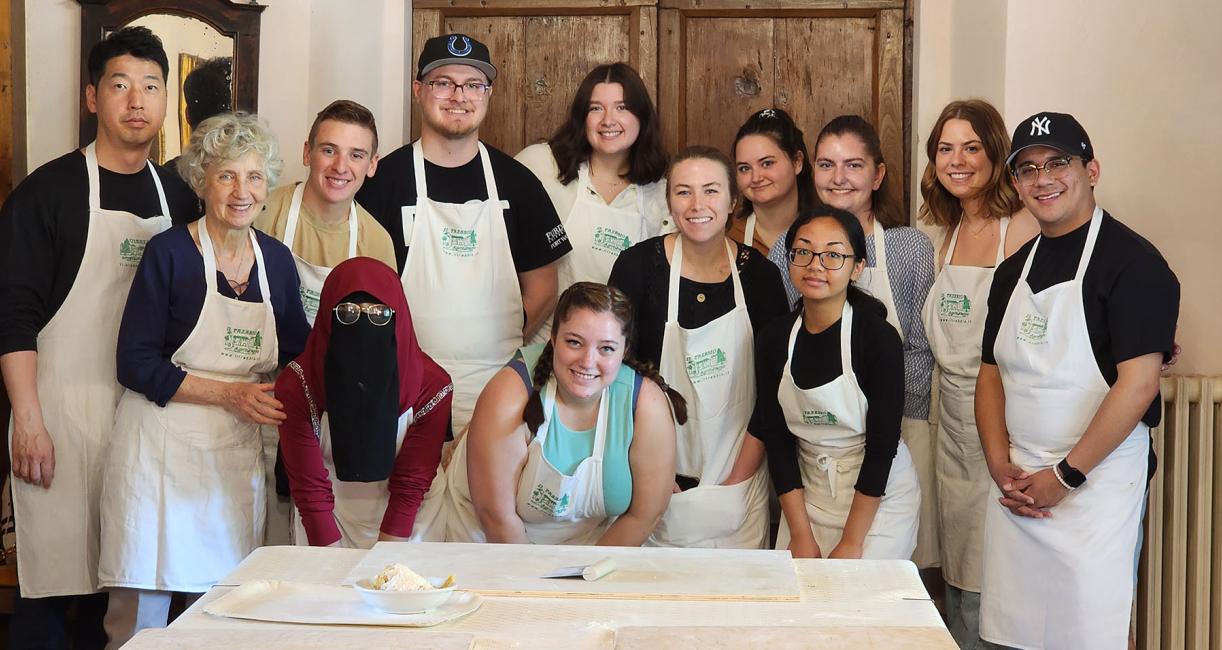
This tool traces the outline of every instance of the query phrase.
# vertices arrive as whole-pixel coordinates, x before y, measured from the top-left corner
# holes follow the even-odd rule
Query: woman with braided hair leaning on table
[[[580,281],[561,294],[547,344],[524,347],[490,382],[479,397],[471,423],[458,442],[447,472],[448,541],[640,546],[653,531],[668,504],[674,472],[675,422],[686,422],[686,403],[654,370],[633,360],[629,336],[633,329],[633,308],[624,293],[605,285]]]

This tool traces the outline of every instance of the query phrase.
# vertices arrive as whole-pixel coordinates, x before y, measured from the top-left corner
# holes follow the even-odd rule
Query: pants
[[[104,647],[106,639],[102,620],[107,609],[107,593],[39,598],[22,598],[18,592],[14,604],[14,611],[9,623],[8,647],[14,650],[73,649],[99,649]]]
[[[980,594],[960,589],[950,584],[946,584],[946,603],[947,625],[953,639],[961,650],[983,650],[990,645],[979,638]]]
[[[115,588],[110,591],[110,604],[105,616],[105,630],[110,639],[105,649],[114,650],[126,643],[142,629],[164,628],[168,623],[171,602],[174,592],[124,588]],[[187,607],[195,602],[203,594],[187,594]]]

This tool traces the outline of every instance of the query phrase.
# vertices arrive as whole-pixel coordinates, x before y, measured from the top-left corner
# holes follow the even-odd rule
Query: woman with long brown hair
[[[962,648],[972,648],[978,641],[984,514],[991,482],[974,419],[975,382],[979,369],[988,295],[996,267],[1040,231],[1037,221],[1024,209],[1003,164],[1011,146],[1005,123],[995,107],[980,99],[954,101],[943,109],[926,142],[927,164],[920,183],[924,202],[920,210],[921,221],[939,229],[941,266],[921,313],[933,356],[940,370],[938,428],[936,434],[935,469],[940,509],[939,529],[948,622],[952,635]]]
[[[686,422],[686,403],[655,371],[633,360],[631,342],[633,307],[621,291],[599,284],[579,281],[560,296],[548,343],[521,348],[520,353],[488,383],[479,399],[467,433],[458,441],[448,472],[448,541],[640,546],[652,532],[670,499],[675,453],[675,421]]]

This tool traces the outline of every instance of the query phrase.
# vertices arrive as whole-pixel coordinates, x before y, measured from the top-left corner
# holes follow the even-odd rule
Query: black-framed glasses
[[[1034,185],[1038,180],[1041,170],[1051,179],[1059,179],[1065,174],[1076,156],[1067,155],[1047,160],[1042,166],[1029,162],[1018,165],[1012,172],[1016,179],[1024,185]]]
[[[363,312],[374,326],[383,326],[389,323],[395,313],[393,309],[383,304],[370,304],[363,306],[359,304],[350,302],[343,302],[335,305],[334,312],[339,322],[344,325],[353,325]]]
[[[473,81],[458,84],[448,79],[437,79],[424,82],[432,88],[433,95],[439,99],[448,99],[454,96],[455,92],[460,89],[465,97],[473,101],[482,101],[492,84]]]
[[[788,258],[791,265],[799,267],[809,267],[818,256],[821,266],[830,271],[839,270],[844,267],[846,260],[856,256],[835,251],[825,251],[817,253],[808,249],[795,247],[788,250]]]

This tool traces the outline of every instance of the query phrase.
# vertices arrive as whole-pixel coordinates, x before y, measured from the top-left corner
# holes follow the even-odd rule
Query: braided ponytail
[[[523,420],[533,434],[541,425],[545,418],[542,402],[542,391],[552,373],[553,365],[553,343],[549,340],[543,349],[532,373],[532,386],[533,390],[523,410]]]
[[[643,363],[635,359],[630,359],[626,357],[624,363],[641,375],[651,380],[661,388],[667,396],[671,404],[677,424],[682,425],[687,422],[687,404],[685,398],[676,390],[668,385],[652,364]]]

